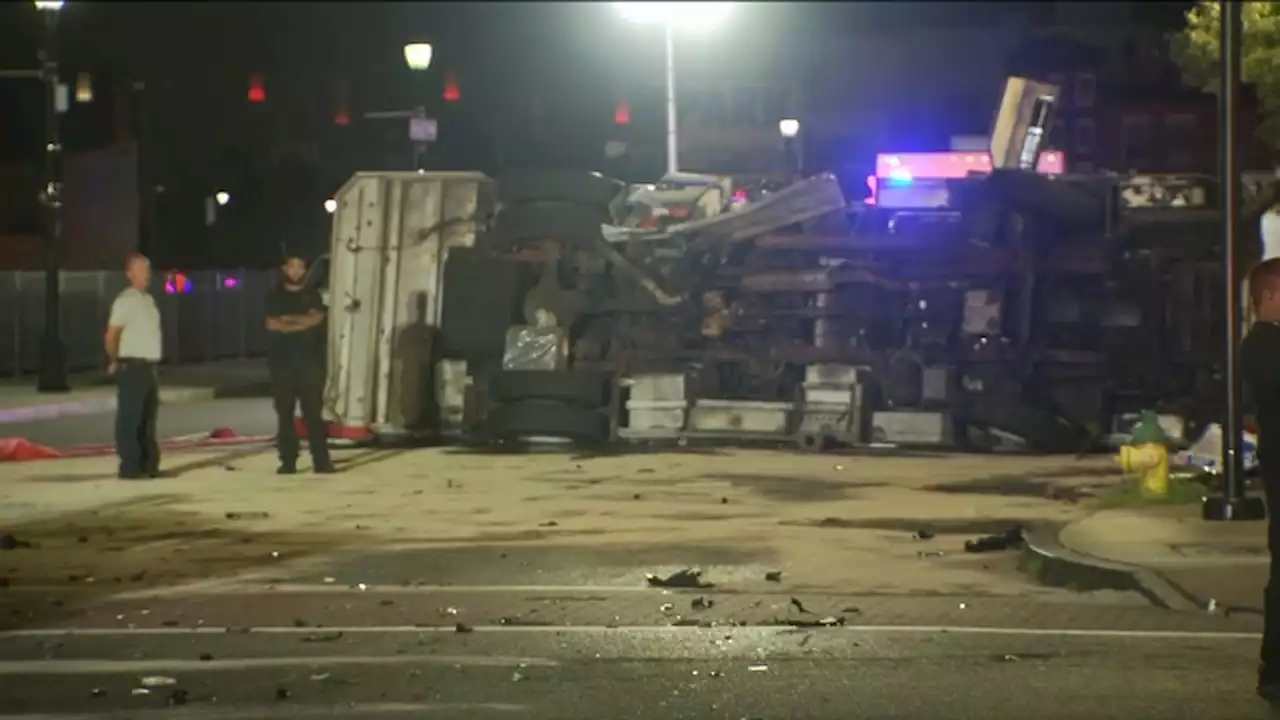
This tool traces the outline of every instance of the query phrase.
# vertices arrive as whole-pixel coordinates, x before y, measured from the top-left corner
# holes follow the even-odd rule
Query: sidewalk
[[[76,415],[84,415],[114,411],[116,403],[114,386],[104,374],[72,376],[71,391],[59,394],[47,394],[36,392],[34,378],[15,379],[0,383],[0,425]],[[162,404],[196,402],[231,396],[241,396],[265,389],[268,379],[265,361],[258,359],[220,361],[206,364],[160,367],[160,399]]]
[[[1060,531],[1058,541],[1068,550],[1087,557],[1144,569],[1172,585],[1174,590],[1203,609],[1211,603],[1228,611],[1261,612],[1262,591],[1267,581],[1268,559],[1265,522],[1208,522],[1201,519],[1199,503],[1181,505],[1104,509],[1069,524]]]

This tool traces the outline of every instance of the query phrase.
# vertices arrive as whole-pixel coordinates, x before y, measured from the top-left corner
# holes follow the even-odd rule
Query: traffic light
[[[350,117],[345,97],[340,95],[337,100],[333,121],[336,126],[345,127],[350,124]]]
[[[629,106],[629,104],[624,101],[618,104],[615,110],[614,121],[616,125],[625,126],[630,124],[631,120],[631,112]]]
[[[444,102],[456,102],[460,100],[461,96],[456,74],[452,72],[447,72],[445,76],[445,85],[443,95]]]
[[[261,103],[265,102],[266,98],[265,88],[263,78],[260,73],[251,73],[249,80],[249,85],[247,94],[247,98],[250,103]]]

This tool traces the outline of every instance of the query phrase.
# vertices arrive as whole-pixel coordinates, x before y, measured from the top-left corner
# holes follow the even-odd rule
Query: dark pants
[[[302,417],[307,429],[309,448],[314,467],[323,467],[331,464],[327,441],[327,430],[322,411],[322,405],[325,375],[323,367],[317,363],[296,365],[272,365],[271,370],[272,393],[278,422],[277,446],[281,463],[290,468],[295,464],[299,453],[299,442],[295,426],[295,408],[300,407]]]
[[[117,374],[116,450],[120,460],[119,474],[133,476],[157,474],[159,470],[160,457],[156,428],[159,399],[156,363],[147,361],[120,359]]]

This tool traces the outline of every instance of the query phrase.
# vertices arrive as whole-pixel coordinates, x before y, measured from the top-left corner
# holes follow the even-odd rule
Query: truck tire
[[[584,443],[602,442],[607,436],[607,427],[605,415],[598,411],[556,402],[530,400],[497,406],[490,411],[486,419],[486,426],[491,436],[500,439],[512,439],[531,436],[561,437]]]
[[[490,397],[498,403],[509,403],[533,400],[560,402],[586,408],[596,409],[605,405],[607,396],[604,379],[600,374],[568,371],[507,370],[493,375],[490,381]]]
[[[537,202],[503,208],[496,216],[491,236],[493,244],[500,249],[510,248],[521,242],[554,238],[577,244],[590,244],[602,239],[601,226],[606,219],[604,214],[587,206],[565,202]]]
[[[592,172],[544,170],[517,171],[497,179],[497,201],[504,205],[515,205],[538,201],[557,201],[583,205],[605,210],[627,187],[624,182]]]

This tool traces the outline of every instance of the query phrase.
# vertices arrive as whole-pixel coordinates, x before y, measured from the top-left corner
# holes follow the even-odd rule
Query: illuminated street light
[[[658,24],[663,27],[665,44],[667,137],[667,173],[678,173],[678,153],[676,99],[676,82],[673,34],[677,31],[700,32],[710,30],[721,22],[731,11],[734,3],[726,2],[616,2],[615,6],[622,17],[628,21],[645,24]]]
[[[418,42],[406,44],[403,51],[406,63],[411,70],[416,71],[425,71],[430,67],[433,57],[433,48],[431,44]]]
[[[229,202],[231,198],[230,194],[224,191],[219,191],[215,193],[214,198],[218,206],[226,206]]]
[[[34,4],[38,10],[43,11],[56,12],[62,9],[65,4],[63,0],[35,0]]]
[[[799,120],[791,118],[779,120],[779,131],[782,137],[789,139],[797,137],[800,131],[800,124]]]
[[[338,206],[337,200],[331,198],[324,201],[324,207],[325,211],[329,214],[335,213]]]

